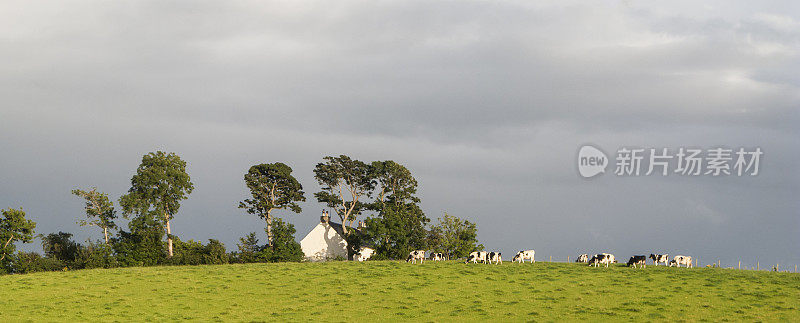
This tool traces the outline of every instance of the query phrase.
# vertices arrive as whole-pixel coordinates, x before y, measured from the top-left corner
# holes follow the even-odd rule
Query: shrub
[[[19,252],[12,258],[12,269],[14,273],[21,274],[48,271],[56,271],[63,270],[68,267],[63,261],[49,257],[43,257],[39,254],[34,252]]]
[[[90,242],[87,246],[80,248],[75,264],[75,268],[83,268],[87,269],[96,268],[114,268],[119,266],[119,265],[111,247],[102,242],[94,243]]]
[[[56,259],[62,262],[67,266],[74,269],[77,267],[74,264],[78,256],[82,246],[71,239],[72,235],[71,233],[61,232],[53,233],[41,237],[42,241],[42,246],[44,251],[45,257]]]

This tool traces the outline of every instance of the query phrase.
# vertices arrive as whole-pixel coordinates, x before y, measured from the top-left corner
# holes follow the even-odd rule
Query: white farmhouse
[[[323,211],[323,215],[320,218],[320,223],[311,230],[300,242],[301,248],[307,260],[312,261],[322,261],[339,257],[348,260],[347,243],[344,238],[343,228],[341,224],[331,222],[327,211]],[[352,227],[347,229],[353,230]]]

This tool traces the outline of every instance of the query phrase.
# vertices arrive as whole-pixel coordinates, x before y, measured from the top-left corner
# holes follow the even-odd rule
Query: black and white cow
[[[652,259],[655,265],[658,266],[659,263],[664,263],[665,267],[666,265],[667,267],[669,260],[668,254],[650,254],[649,258]]]
[[[375,250],[371,248],[367,247],[361,247],[359,251],[354,257],[356,261],[362,262],[367,260],[374,254]]]
[[[643,255],[635,255],[631,257],[627,263],[627,264],[630,268],[631,266],[635,268],[637,267],[637,265],[641,268],[645,268],[646,266],[646,261],[647,257]]]
[[[476,251],[470,253],[465,263],[467,263],[471,262],[476,263],[480,262],[485,264],[487,261],[488,253],[484,251]]]
[[[669,266],[673,266],[680,267],[680,265],[684,265],[688,268],[693,267],[692,258],[693,257],[687,256],[677,255],[670,261]]]
[[[441,261],[445,260],[444,255],[445,254],[441,253],[431,252],[429,259],[432,261]]]
[[[410,261],[415,264],[418,259],[421,263],[423,263],[425,256],[425,250],[415,250],[410,252],[406,262]]]
[[[614,255],[606,253],[601,253],[594,256],[589,260],[590,266],[594,265],[595,267],[599,267],[600,264],[605,264],[607,268],[611,263],[616,263],[616,261]]]
[[[502,259],[501,254],[500,252],[490,252],[487,259],[489,264],[490,263],[498,264],[502,263]]]
[[[576,262],[579,263],[588,263],[589,261],[589,259],[588,254],[581,254],[576,258]]]
[[[520,251],[513,257],[512,262],[515,262],[524,263],[524,260],[528,259],[531,263],[535,263],[535,251],[533,250],[522,250],[524,251]]]

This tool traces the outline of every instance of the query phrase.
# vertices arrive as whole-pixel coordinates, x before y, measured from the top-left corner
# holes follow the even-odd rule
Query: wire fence
[[[708,263],[703,267],[699,257],[697,257],[693,259],[692,266],[698,268],[714,268],[731,269],[742,270],[765,271],[781,272],[798,273],[798,265],[790,265],[777,263],[768,265],[763,268],[760,264],[760,261],[756,261],[754,265],[742,265],[742,261],[740,260],[733,264],[724,266],[722,262],[718,259],[714,262]],[[571,263],[577,259],[570,256],[556,258],[555,262],[560,263],[566,262],[567,263]],[[549,255],[545,258],[549,262],[553,262],[553,255]],[[558,259],[566,259],[566,261],[561,261]]]

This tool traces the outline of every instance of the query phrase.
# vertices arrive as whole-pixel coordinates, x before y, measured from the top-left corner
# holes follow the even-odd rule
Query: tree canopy
[[[429,220],[419,206],[420,199],[416,195],[418,183],[406,167],[393,161],[375,161],[370,164],[370,177],[374,180],[376,195],[375,200],[368,206],[378,214],[365,220],[366,228],[365,232],[368,240],[374,245],[376,252],[375,259],[399,259],[405,257],[411,250],[425,249],[427,245],[427,233],[425,227]]]
[[[239,208],[246,209],[249,214],[257,215],[266,221],[266,230],[268,239],[267,243],[271,246],[273,239],[272,225],[273,219],[272,211],[277,210],[286,209],[299,214],[302,210],[298,203],[306,200],[304,196],[303,187],[292,175],[292,168],[280,162],[269,164],[260,164],[252,166],[244,176],[244,180],[251,193],[252,198],[246,199],[239,204]]]
[[[418,183],[409,170],[404,166],[393,161],[375,161],[370,164],[370,178],[374,180],[377,184],[375,188],[377,192],[376,197],[377,205],[373,206],[373,209],[378,209],[387,203],[392,203],[399,205],[407,202],[418,203],[420,199],[415,196]]]
[[[370,197],[375,184],[372,179],[370,166],[361,161],[352,159],[344,154],[337,157],[327,156],[324,163],[318,163],[314,169],[315,177],[322,187],[320,192],[314,194],[318,201],[325,204],[333,209],[341,219],[345,235],[349,234],[348,228],[368,205],[366,199]]]
[[[126,217],[132,214],[136,214],[140,216],[155,216],[159,218],[166,229],[169,256],[173,256],[172,239],[170,221],[179,210],[181,201],[187,198],[192,191],[194,187],[186,170],[186,163],[177,154],[158,151],[144,155],[135,175],[131,179],[131,187],[126,195],[120,197],[120,203],[123,209],[123,213]]]
[[[478,243],[477,234],[477,226],[473,223],[445,213],[443,217],[438,219],[438,224],[431,227],[429,239],[430,246],[434,251],[444,253],[448,259],[453,259],[467,256],[470,252],[484,249],[483,245]]]
[[[18,209],[9,208],[2,211],[2,217],[0,217],[0,253],[0,271],[4,266],[3,261],[8,255],[12,254],[16,250],[14,242],[19,241],[26,243],[30,242],[33,238],[36,223],[25,218],[26,215],[22,208]]]

